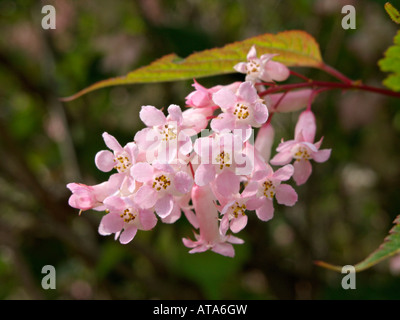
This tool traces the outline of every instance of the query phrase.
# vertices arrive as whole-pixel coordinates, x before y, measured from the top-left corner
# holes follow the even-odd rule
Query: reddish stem
[[[194,180],[195,176],[195,173],[192,165],[190,161],[189,162],[189,166]]]
[[[352,80],[334,68],[326,64],[322,64],[320,67],[321,69],[344,83],[348,84],[352,84],[353,82]]]
[[[305,83],[301,83],[280,85],[272,87],[260,93],[260,97],[270,94],[279,92],[284,91],[288,91],[296,89],[307,88],[323,88],[327,90],[333,89],[356,90],[360,90],[372,92],[389,96],[400,98],[400,93],[396,92],[386,89],[374,87],[367,85],[365,85],[359,82],[345,83],[332,82],[316,81],[312,81]]]
[[[290,74],[297,77],[302,79],[306,81],[311,81],[311,79],[307,77],[292,70],[290,70]]]

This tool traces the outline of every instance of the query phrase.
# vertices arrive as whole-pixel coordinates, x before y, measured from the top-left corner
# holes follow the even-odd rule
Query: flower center
[[[260,68],[260,64],[257,61],[251,60],[247,63],[247,73],[248,75],[252,74],[259,73]]]
[[[153,182],[152,187],[158,191],[162,190],[162,189],[166,190],[171,184],[171,182],[165,175],[161,175],[156,177],[155,177]]]
[[[216,163],[220,165],[220,169],[222,170],[224,166],[229,167],[230,167],[230,158],[229,153],[226,153],[223,151],[215,158],[216,162]]]
[[[249,112],[249,107],[246,105],[242,103],[236,103],[234,113],[233,113],[237,118],[239,120],[243,120],[249,117],[250,113]]]
[[[124,219],[124,222],[129,223],[129,222],[134,220],[135,219],[137,215],[137,211],[131,208],[126,208],[123,213],[120,214],[120,217]]]
[[[113,167],[119,171],[117,172],[124,172],[128,170],[132,165],[132,164],[127,153],[125,152],[114,158],[114,162],[117,164]]]
[[[177,138],[177,131],[175,127],[167,124],[163,126],[159,131],[163,138],[161,139],[164,141],[173,140]]]
[[[308,148],[307,148],[303,146],[299,146],[296,151],[296,148],[294,151],[293,157],[298,160],[303,159],[307,160],[311,158]]]
[[[233,209],[232,215],[236,218],[238,218],[239,214],[243,215],[243,216],[245,215],[246,205],[244,204],[241,205],[236,201],[234,205],[231,206],[232,211]]]
[[[267,198],[271,199],[273,198],[275,194],[275,190],[276,188],[273,182],[269,180],[266,180],[263,184],[264,191],[263,192],[264,196]]]

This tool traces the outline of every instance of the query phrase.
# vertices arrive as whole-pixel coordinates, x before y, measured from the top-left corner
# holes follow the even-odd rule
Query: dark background
[[[308,32],[319,42],[324,61],[354,79],[361,79],[368,84],[380,86],[384,76],[377,64],[399,28],[385,14],[383,1],[362,0],[230,1],[199,0],[84,1],[20,1],[0,0],[0,299],[356,299],[400,299],[399,266],[389,260],[357,275],[357,290],[342,290],[341,274],[314,266],[314,260],[322,260],[341,265],[357,263],[378,247],[391,227],[394,219],[400,212],[400,150],[400,119],[399,100],[369,93],[333,91],[319,95],[313,106],[318,122],[317,138],[325,136],[323,147],[333,149],[331,159],[324,164],[313,164],[314,172],[307,184],[297,189],[300,201],[292,208],[276,205],[275,218],[266,224],[251,216],[247,228],[239,234],[247,243],[236,246],[236,257],[231,259],[209,252],[190,256],[181,241],[181,237],[192,237],[192,228],[184,218],[172,225],[159,223],[152,232],[140,232],[129,245],[121,245],[111,237],[102,237],[96,232],[102,213],[90,211],[80,215],[66,204],[70,193],[65,186],[70,182],[97,184],[107,179],[108,175],[97,170],[94,163],[95,152],[105,149],[101,134],[106,131],[115,136],[122,145],[132,140],[136,131],[143,127],[137,115],[143,104],[161,108],[173,103],[184,106],[184,97],[192,90],[191,81],[106,88],[88,94],[72,102],[62,103],[57,98],[70,95],[99,80],[124,74],[173,51],[183,57],[195,52],[262,34],[298,29]],[[277,140],[292,138],[298,113],[274,116]],[[341,7],[353,3],[357,15],[356,30],[343,30]],[[41,289],[42,269],[43,265],[53,265],[57,272],[56,290]],[[41,7],[47,4],[55,5],[57,30],[43,30]],[[205,86],[228,83],[242,78],[234,75],[197,79]],[[318,70],[299,67],[295,70],[315,79],[333,80]]]

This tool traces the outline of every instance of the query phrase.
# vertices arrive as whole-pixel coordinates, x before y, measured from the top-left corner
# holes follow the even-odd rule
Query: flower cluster
[[[182,242],[192,253],[210,250],[226,256],[234,256],[233,244],[242,244],[243,240],[234,236],[246,226],[249,214],[254,214],[262,221],[273,219],[275,198],[278,204],[293,206],[298,198],[296,191],[287,181],[293,178],[297,185],[305,184],[311,173],[311,161],[324,162],[330,157],[330,149],[320,150],[322,139],[315,143],[316,123],[314,115],[309,107],[301,113],[295,129],[294,139],[280,143],[275,156],[270,159],[274,136],[274,130],[270,122],[272,113],[293,111],[304,107],[310,96],[310,90],[287,93],[284,100],[281,94],[261,96],[262,82],[285,81],[291,73],[283,64],[272,60],[273,54],[258,56],[253,46],[247,56],[248,61],[237,64],[234,69],[246,75],[245,81],[207,88],[194,81],[194,90],[186,98],[186,110],[182,111],[178,105],[170,105],[166,114],[153,106],[142,106],[139,115],[146,127],[138,132],[132,141],[123,146],[111,135],[105,132],[102,137],[108,149],[96,153],[95,162],[99,170],[113,173],[106,182],[92,186],[76,183],[66,185],[72,193],[69,199],[69,205],[82,211],[91,209],[105,212],[98,229],[101,235],[113,235],[123,244],[130,242],[139,230],[152,230],[159,220],[164,223],[175,223],[183,214],[198,232],[194,236],[194,240],[185,237]],[[255,127],[258,132],[254,141]]]

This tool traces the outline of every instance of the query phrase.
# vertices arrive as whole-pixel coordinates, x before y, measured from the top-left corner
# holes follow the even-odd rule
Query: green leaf
[[[393,21],[398,24],[400,24],[400,14],[399,12],[391,3],[387,2],[384,7],[386,11],[392,20]]]
[[[394,45],[388,48],[385,53],[383,59],[379,60],[378,64],[382,72],[392,72],[388,76],[383,82],[385,86],[395,91],[400,91],[400,32],[399,30],[394,38]]]
[[[246,61],[247,54],[252,45],[255,45],[259,56],[268,53],[273,53],[280,54],[273,59],[280,62],[288,66],[294,66],[313,67],[320,68],[323,64],[318,44],[312,36],[304,31],[287,31],[276,34],[265,34],[250,38],[246,40],[229,44],[221,48],[215,48],[194,53],[183,59],[174,54],[170,54],[159,59],[147,66],[142,67],[131,72],[124,76],[103,80],[92,85],[67,98],[62,98],[63,101],[70,101],[96,89],[118,85],[123,85],[139,83],[150,83],[170,81],[184,80],[231,73],[235,72],[234,65],[242,61]]]
[[[383,243],[379,247],[378,249],[373,252],[365,259],[359,263],[354,266],[357,272],[363,271],[390,257],[400,253],[400,214],[394,221],[395,226],[389,231],[389,235],[385,238]],[[320,266],[337,271],[341,272],[342,268],[341,266],[332,265],[328,263],[321,261],[316,261],[315,263]]]

